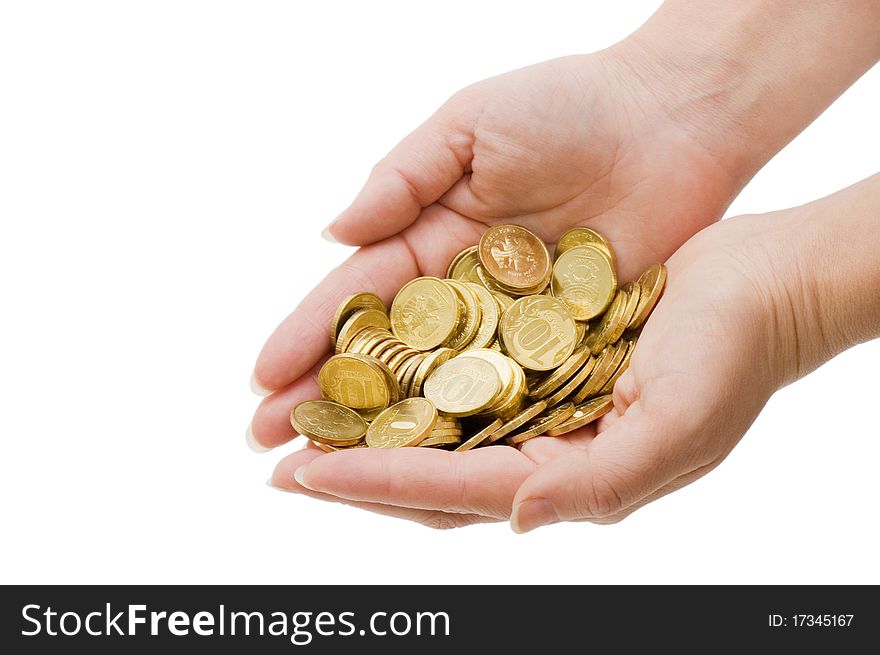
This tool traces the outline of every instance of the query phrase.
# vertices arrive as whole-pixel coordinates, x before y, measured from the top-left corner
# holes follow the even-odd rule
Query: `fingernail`
[[[514,532],[522,534],[543,526],[559,522],[559,518],[552,503],[543,498],[535,498],[521,502],[514,510],[511,517],[511,526]]]
[[[302,486],[307,489],[312,489],[304,480],[304,476],[308,465],[304,464],[297,468],[294,473],[294,478],[296,482]]]
[[[263,453],[267,452],[271,450],[271,448],[266,447],[257,442],[254,436],[251,425],[249,425],[246,432],[246,442],[249,448],[253,451],[257,453]]]
[[[270,395],[270,391],[264,388],[258,383],[256,379],[255,374],[252,374],[250,381],[250,388],[253,393],[258,396],[264,397]]]
[[[321,233],[322,238],[331,243],[337,244],[340,242],[332,235],[331,230],[333,223],[331,222],[328,226],[323,229]]]

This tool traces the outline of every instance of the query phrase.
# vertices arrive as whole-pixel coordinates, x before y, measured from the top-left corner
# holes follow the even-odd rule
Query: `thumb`
[[[597,436],[585,448],[575,448],[547,461],[522,483],[515,496],[511,518],[511,526],[515,532],[524,533],[541,526],[562,521],[600,519],[614,515],[654,492],[692,468],[690,453],[676,448],[681,432],[674,417],[649,414],[637,399],[608,429]]]
[[[332,240],[351,245],[364,245],[378,241],[398,233],[416,220],[422,209],[435,202],[462,176],[472,160],[473,126],[478,112],[475,107],[453,98],[401,142],[374,167],[366,183],[350,206],[339,215],[324,231],[324,235]]]

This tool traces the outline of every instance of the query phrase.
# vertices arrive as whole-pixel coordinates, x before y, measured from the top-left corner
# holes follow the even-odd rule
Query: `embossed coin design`
[[[487,361],[473,357],[458,357],[448,361],[437,368],[424,383],[425,397],[432,401],[439,410],[455,416],[467,416],[475,414],[486,408],[493,401],[501,386],[499,376],[494,366]]]
[[[372,364],[369,360],[378,361],[366,356],[345,353],[332,356],[319,371],[318,382],[322,395],[327,399],[357,410],[369,410],[386,407],[391,399],[388,379],[379,366]]]
[[[608,255],[598,248],[591,246],[576,246],[564,252],[554,263],[551,285],[553,295],[561,300],[567,305],[575,319],[585,321],[592,319],[602,313],[608,306],[617,291],[617,281],[615,269]]]
[[[523,367],[537,371],[547,371],[559,366],[571,355],[575,348],[577,331],[575,322],[565,305],[558,300],[548,296],[539,295],[521,298],[514,302],[502,317],[499,328],[503,344],[509,355]]]
[[[290,422],[296,431],[314,441],[337,447],[354,445],[360,442],[363,438],[367,428],[366,422],[353,410],[334,402],[321,400],[313,400],[300,403],[291,411]]]
[[[431,402],[423,398],[410,398],[401,401],[384,410],[369,426],[366,432],[366,441],[369,446],[375,448],[391,448],[415,446],[425,439],[431,432],[437,419],[437,410]]]
[[[499,225],[489,228],[482,236],[479,246],[479,258],[482,265],[490,275],[503,284],[514,289],[528,289],[540,284],[550,272],[550,260],[549,253],[543,241],[530,231],[518,225]]]
[[[390,313],[390,323],[393,334],[409,346],[418,350],[429,350],[441,345],[451,338],[458,326],[461,310],[457,294],[450,286],[440,279],[431,277],[420,277],[409,282],[399,291],[393,302]]]

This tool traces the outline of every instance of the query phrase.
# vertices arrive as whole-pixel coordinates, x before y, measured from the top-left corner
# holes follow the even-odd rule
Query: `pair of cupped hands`
[[[652,83],[625,54],[613,50],[551,61],[480,82],[459,92],[375,166],[359,196],[324,232],[334,241],[361,247],[312,291],[270,337],[258,358],[252,383],[264,397],[249,429],[250,444],[270,449],[295,438],[288,416],[294,404],[319,396],[315,375],[329,354],[328,328],[339,300],[358,291],[373,291],[388,302],[405,282],[419,275],[443,276],[453,255],[477,242],[487,226],[502,223],[524,224],[550,244],[573,225],[591,226],[607,237],[615,248],[621,285],[655,262],[667,262],[668,280],[664,295],[643,330],[629,368],[613,388],[614,409],[595,424],[561,437],[537,437],[519,448],[495,446],[462,453],[414,448],[323,453],[311,444],[279,461],[269,483],[276,488],[441,528],[508,519],[518,533],[560,521],[617,522],[644,505],[694,481],[718,465],[741,438],[774,391],[792,378],[787,350],[790,301],[773,252],[785,249],[783,233],[772,228],[777,218],[747,215],[717,222],[751,174],[730,170],[695,126],[705,124],[669,107],[669,88]]]

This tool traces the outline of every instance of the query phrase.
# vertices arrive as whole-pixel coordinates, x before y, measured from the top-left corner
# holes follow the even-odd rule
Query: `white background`
[[[374,162],[454,91],[476,80],[540,60],[603,48],[634,30],[658,2],[218,2],[6,2],[0,10],[0,426],[1,582],[369,583],[880,582],[877,506],[879,341],[855,348],[775,397],[728,461],[706,478],[610,527],[571,523],[516,537],[505,523],[442,532],[272,490],[263,484],[278,459],[300,443],[258,456],[245,447],[244,432],[257,401],[247,389],[251,367],[264,338],[314,284],[349,252],[319,239],[321,228],[351,199]],[[880,73],[877,67],[763,170],[738,199],[730,213],[759,212],[806,202],[856,181],[878,170]]]

